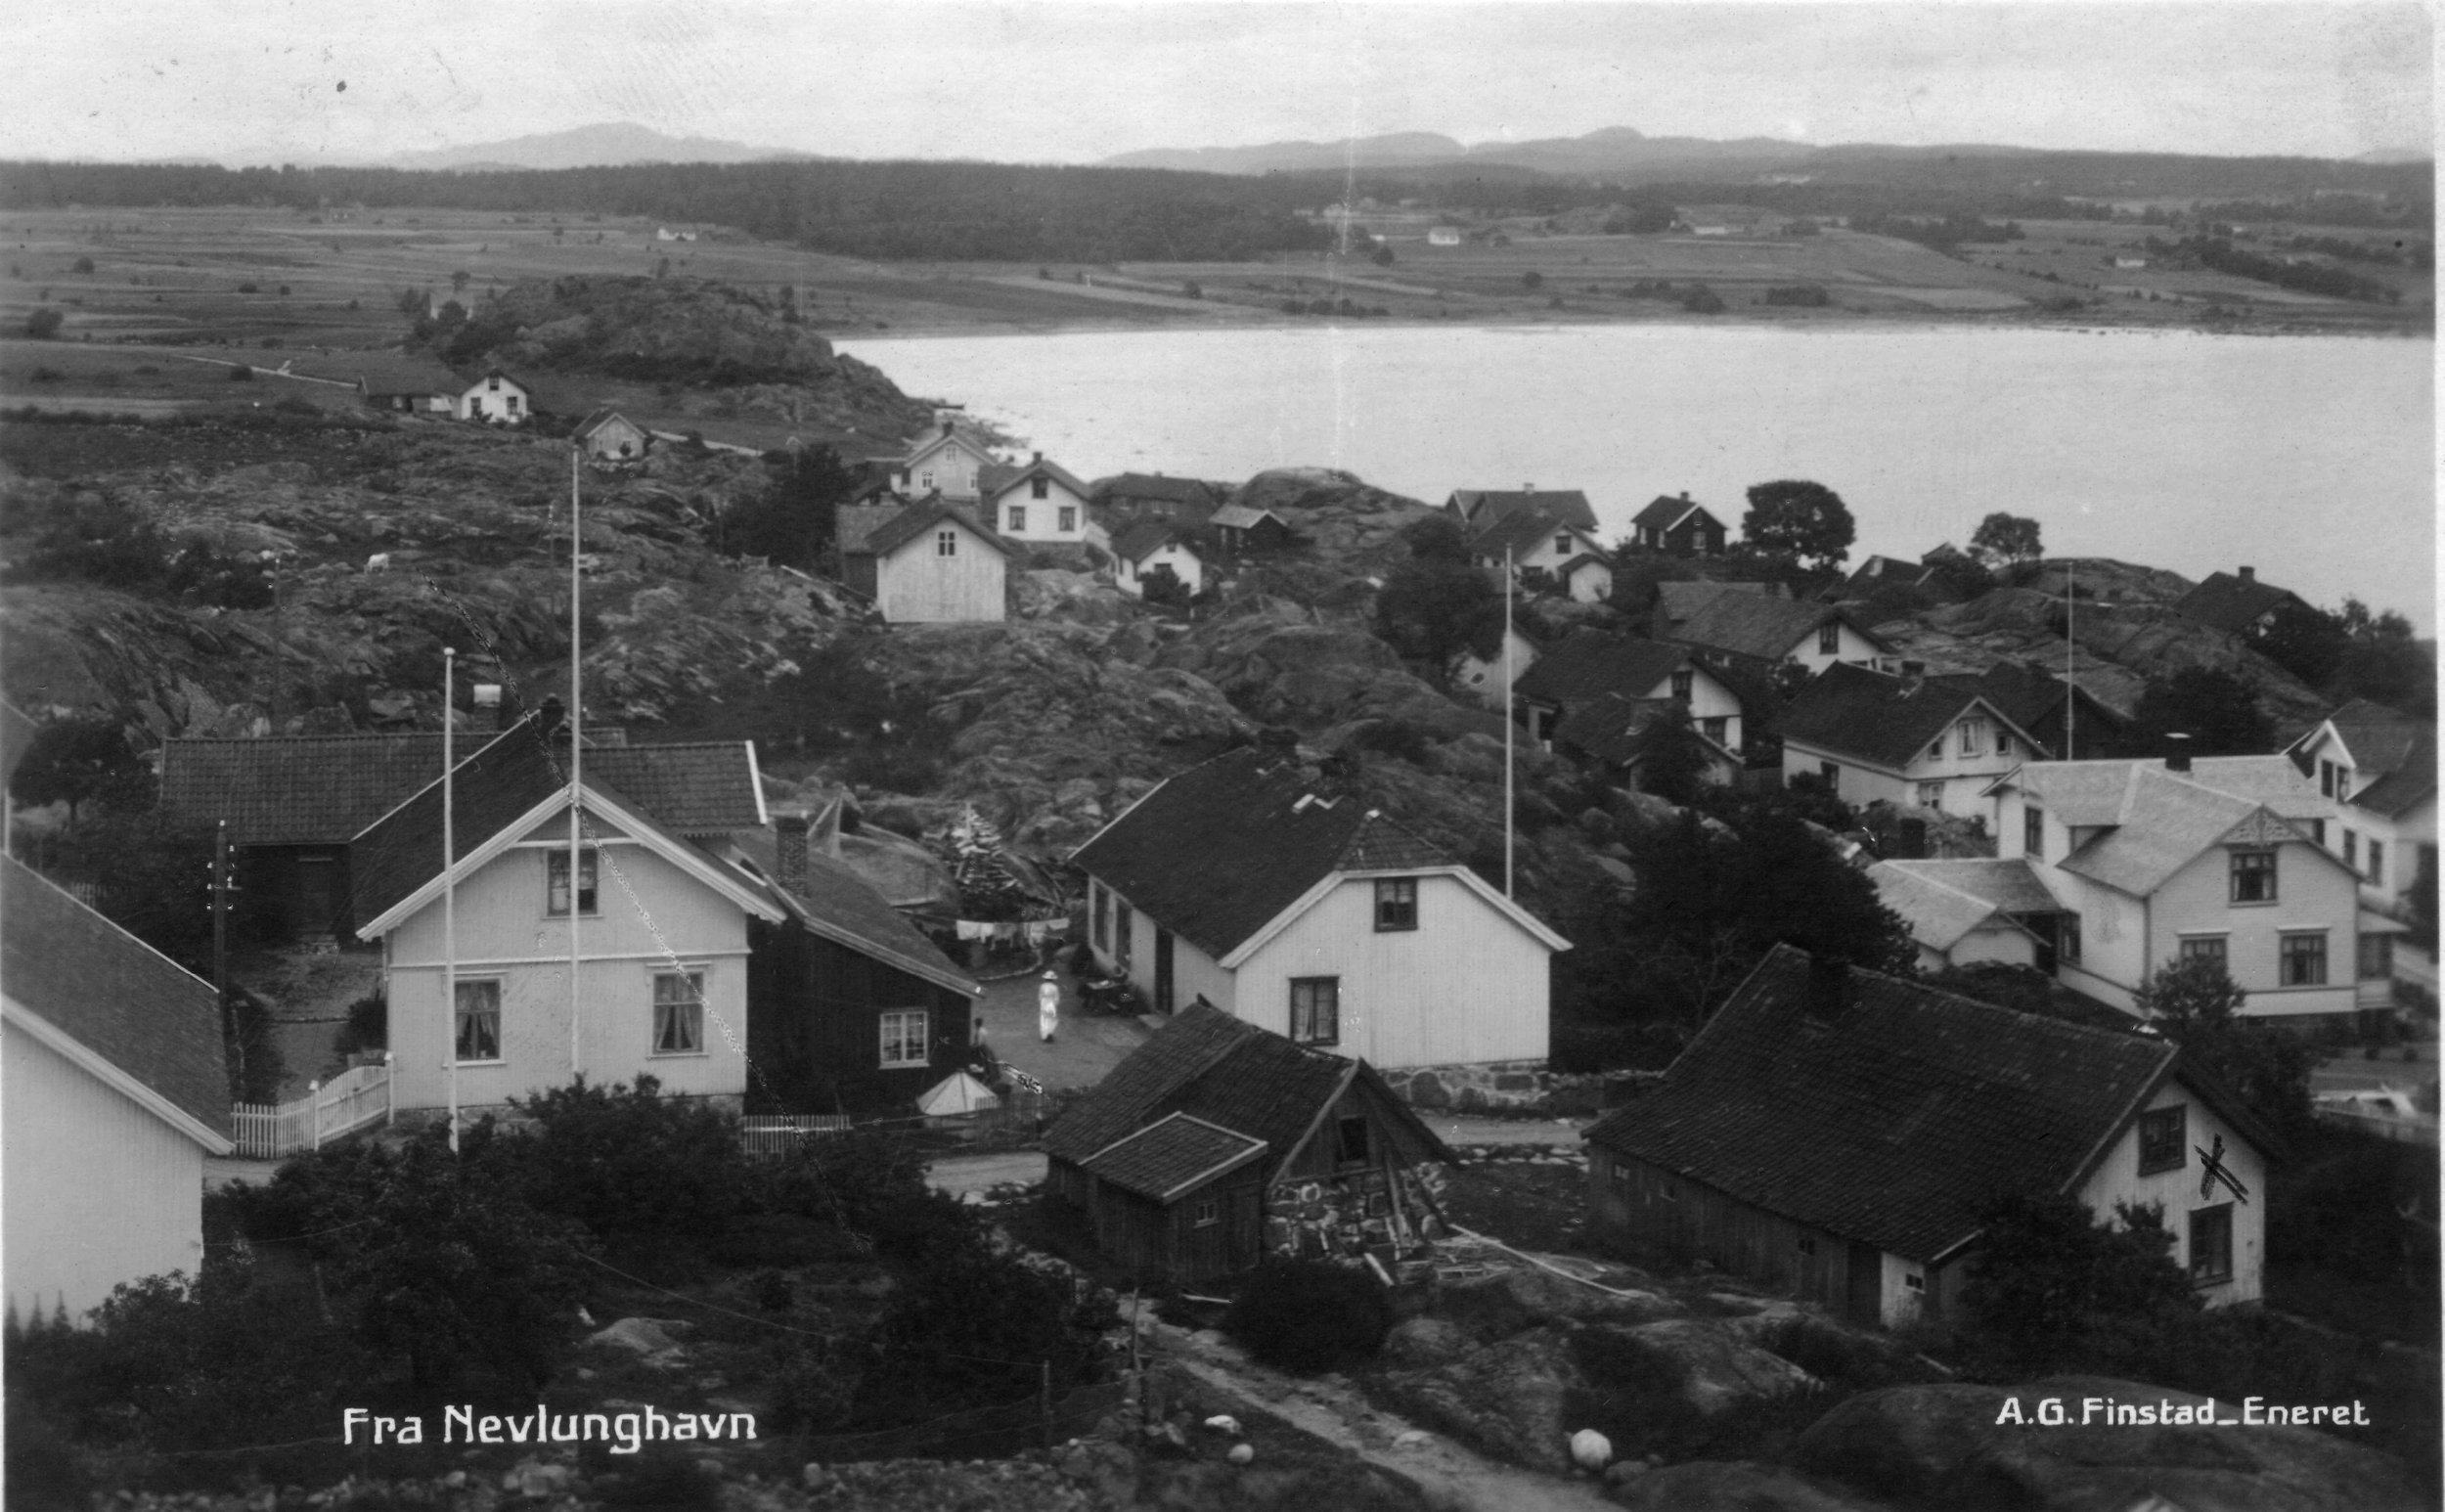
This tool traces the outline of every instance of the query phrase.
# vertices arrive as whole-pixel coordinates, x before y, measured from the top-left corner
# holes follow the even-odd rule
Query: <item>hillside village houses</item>
[[[0,856],[0,1139],[5,1155],[6,1301],[11,1327],[80,1318],[120,1284],[171,1271],[198,1272],[203,1260],[202,1208],[206,1157],[231,1154],[232,1106],[218,993],[211,987],[12,857]]]
[[[1966,680],[1926,676],[1915,670],[1896,676],[1854,664],[1830,665],[1796,696],[1777,722],[1786,779],[1802,775],[1820,778],[1839,798],[1855,805],[1878,801],[1964,815],[1979,814],[1988,783],[2045,750]]]
[[[573,441],[595,465],[619,466],[641,462],[650,447],[651,437],[645,429],[611,409],[598,409],[586,417],[573,431]]]
[[[1569,943],[1456,860],[1382,812],[1357,783],[1303,763],[1294,746],[1270,744],[1224,753],[1170,778],[1114,820],[1073,855],[1089,881],[1089,940],[1097,967],[1131,982],[1163,1014],[1202,1001],[1243,1022],[1398,1073],[1414,1101],[1445,1096],[1443,1080],[1543,1067],[1549,1049],[1549,959]]]
[[[1522,509],[1493,518],[1469,543],[1470,556],[1499,581],[1507,568],[1515,581],[1537,585],[1551,584],[1578,601],[1601,601],[1610,594],[1612,579],[1610,556],[1592,530],[1573,523],[1561,515]]]
[[[918,499],[937,494],[950,501],[973,504],[980,499],[980,479],[986,469],[1000,465],[987,442],[959,425],[956,411],[937,411],[935,429],[919,439],[900,463],[892,478],[895,489],[905,497]]]
[[[1205,563],[1187,529],[1173,521],[1158,517],[1139,520],[1126,527],[1111,540],[1114,583],[1124,592],[1142,599],[1149,576],[1165,570],[1192,596],[1205,587]]]
[[[1652,1088],[1587,1129],[1589,1215],[1599,1234],[1703,1261],[1868,1323],[1893,1325],[1952,1314],[1977,1251],[1982,1207],[2001,1192],[2069,1193],[2103,1219],[2120,1203],[2160,1203],[2175,1243],[2170,1257],[2208,1307],[2252,1302],[2264,1295],[2266,1171],[2278,1142],[2222,1086],[2199,1074],[2168,1040],[2015,1011],[1895,978],[1814,960],[1790,946],[1776,946]]]
[[[1704,739],[1734,753],[1745,748],[1744,708],[1736,691],[1688,647],[1587,629],[1576,632],[1543,653],[1515,686],[1526,731],[1538,741],[1555,741],[1562,727],[1586,706],[1609,697],[1634,702],[1668,701],[1681,705]]]
[[[1659,496],[1632,517],[1631,541],[1634,548],[1672,556],[1721,556],[1726,551],[1727,526],[1702,505],[1694,503],[1685,491],[1677,497]]]
[[[1080,545],[1104,541],[1106,532],[1089,517],[1088,486],[1038,452],[1026,466],[1015,468],[995,465],[981,470],[979,488],[983,503],[983,517],[1007,539],[1030,544]]]
[[[1455,656],[1450,677],[1451,684],[1488,707],[1506,713],[1514,708],[1513,690],[1517,681],[1544,654],[1544,643],[1520,623],[1489,616],[1472,633],[1464,648]]]
[[[1716,585],[1723,590],[1679,602],[1660,596],[1660,607],[1686,607],[1686,615],[1659,628],[1659,637],[1744,662],[1759,672],[1772,672],[1787,662],[1798,662],[1813,676],[1835,665],[1872,666],[1892,653],[1890,647],[1858,623],[1841,606],[1801,601],[1770,594],[1733,590],[1729,585]]]

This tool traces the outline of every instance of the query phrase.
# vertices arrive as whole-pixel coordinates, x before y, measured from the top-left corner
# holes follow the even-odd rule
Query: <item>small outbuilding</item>
[[[599,465],[619,466],[642,462],[652,440],[648,432],[610,409],[597,409],[574,429],[573,439],[592,462]]]

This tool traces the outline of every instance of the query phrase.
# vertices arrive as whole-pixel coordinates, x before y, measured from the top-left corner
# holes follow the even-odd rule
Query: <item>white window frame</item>
[[[1007,532],[1014,534],[1024,532],[1027,528],[1027,508],[1021,505],[1006,506],[1007,513]]]
[[[936,539],[936,554],[938,557],[952,557],[956,556],[957,534],[956,530],[945,529],[937,532]]]
[[[1959,754],[1965,758],[1986,755],[1987,721],[1981,717],[1964,718],[1957,727],[1959,737]]]
[[[880,1067],[884,1069],[921,1068],[930,1066],[930,1009],[915,1008],[889,1010],[878,1015],[878,1054]],[[915,1057],[910,1059],[908,1052],[912,1044],[916,1049]],[[900,1051],[899,1059],[894,1056],[895,1047]],[[910,1035],[911,1019],[914,1033]]]
[[[690,964],[675,969],[657,969],[651,973],[651,1020],[649,1024],[650,1055],[657,1057],[702,1056],[708,1053],[705,1039],[707,966]],[[682,1011],[674,1026],[686,1044],[664,1045],[665,1036],[663,1020],[666,1005]],[[662,992],[666,982],[688,983],[688,997],[666,1001]]]
[[[580,846],[575,902],[578,917],[600,917],[601,866],[599,846]],[[555,903],[556,887],[565,894],[567,890],[568,849],[564,844],[546,849],[546,918],[563,918],[569,917],[570,908],[568,902]]]
[[[494,1065],[506,1063],[503,1030],[504,981],[499,975],[473,977],[462,975],[456,979],[453,1011],[452,1061],[460,1065]],[[493,1052],[490,1056],[472,1056],[460,1053],[466,1036],[463,1021],[469,1011],[464,1004],[471,992],[479,995],[488,988],[490,997],[489,1008],[478,1004],[472,1011],[478,1015],[490,1015]]]

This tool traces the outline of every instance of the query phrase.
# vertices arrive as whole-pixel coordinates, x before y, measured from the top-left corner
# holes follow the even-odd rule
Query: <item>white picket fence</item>
[[[239,1156],[273,1160],[313,1148],[378,1121],[389,1123],[393,1112],[391,1060],[386,1051],[381,1064],[354,1067],[326,1083],[312,1083],[305,1097],[278,1105],[237,1103],[233,1107],[233,1133]]]
[[[851,1119],[845,1115],[751,1115],[740,1119],[739,1133],[743,1152],[752,1155],[784,1154],[811,1135],[844,1132],[851,1128]]]

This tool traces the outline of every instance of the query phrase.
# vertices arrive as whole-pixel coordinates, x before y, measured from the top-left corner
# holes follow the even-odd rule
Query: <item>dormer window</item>
[[[1960,754],[1964,757],[1974,757],[1984,754],[1987,741],[1987,722],[1979,717],[1961,721],[1958,727]]]

